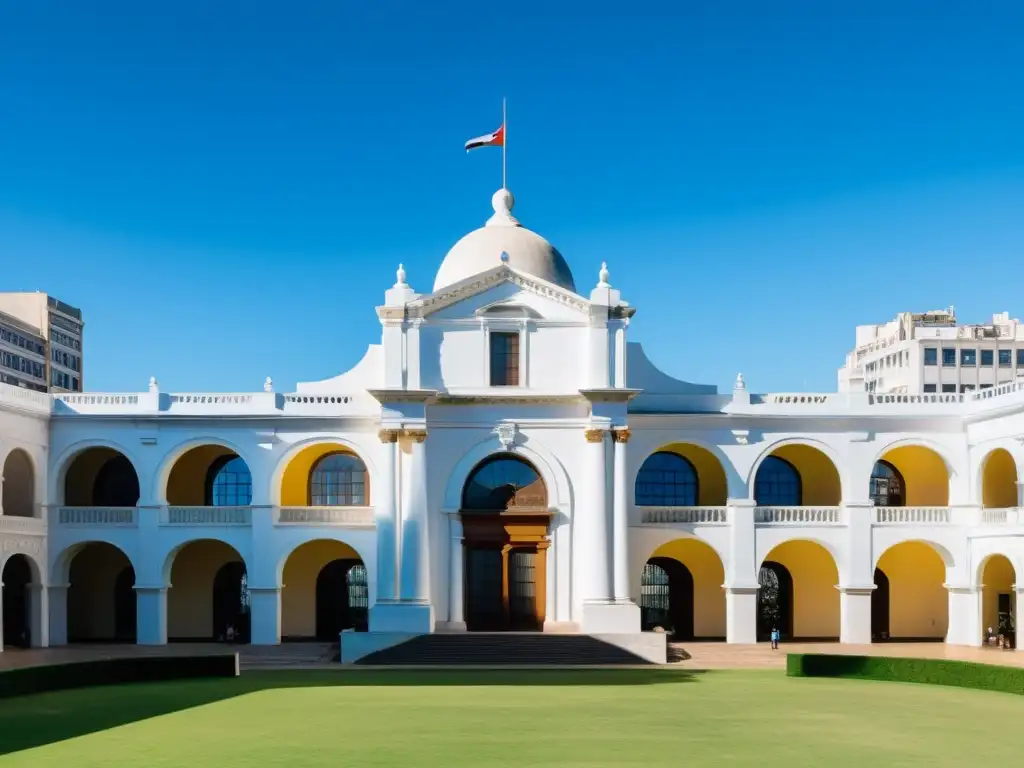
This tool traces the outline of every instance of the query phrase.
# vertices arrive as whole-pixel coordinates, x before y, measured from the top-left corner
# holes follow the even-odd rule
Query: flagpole
[[[507,190],[507,166],[506,162],[507,150],[507,127],[506,104],[506,100],[503,96],[503,123],[502,160],[502,188]]]

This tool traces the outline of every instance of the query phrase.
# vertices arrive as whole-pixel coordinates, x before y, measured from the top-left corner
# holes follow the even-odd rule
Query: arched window
[[[756,504],[760,506],[798,506],[802,504],[802,488],[800,475],[793,465],[781,458],[774,456],[768,456],[761,464],[756,474],[754,495]]]
[[[221,457],[214,461],[207,473],[205,492],[205,503],[209,506],[249,506],[252,498],[252,480],[250,472],[244,460],[237,456],[230,455]]]
[[[499,512],[507,509],[522,508],[547,508],[546,489],[542,479],[532,466],[519,458],[504,455],[500,455],[485,461],[474,470],[464,487],[462,506],[464,510]]]
[[[885,461],[877,461],[874,466],[870,479],[870,495],[876,506],[904,506],[906,502],[905,491],[905,482],[900,472],[891,464]]]
[[[659,452],[653,454],[646,459],[638,473],[635,485],[635,504],[645,506],[695,506],[698,502],[698,478],[696,470],[686,458],[672,452]]]
[[[133,507],[137,505],[140,496],[138,477],[132,464],[128,458],[123,455],[119,454],[107,460],[97,473],[94,484],[93,501],[96,506],[125,507]]]
[[[355,455],[344,453],[334,453],[325,456],[316,462],[310,475],[310,505],[315,506],[365,506],[367,502],[367,474],[365,464]]]

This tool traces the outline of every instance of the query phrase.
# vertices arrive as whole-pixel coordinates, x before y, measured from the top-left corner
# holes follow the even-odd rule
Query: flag
[[[492,146],[504,147],[505,137],[505,126],[504,123],[496,131],[490,134],[478,137],[467,141],[465,147],[467,152],[472,149],[483,147]]]

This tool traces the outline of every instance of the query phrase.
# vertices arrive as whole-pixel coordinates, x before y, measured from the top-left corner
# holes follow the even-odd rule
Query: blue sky
[[[998,310],[1024,316],[1024,104],[1019,87],[1024,65],[1024,6],[1016,2],[645,2],[640,13],[605,12],[595,3],[88,2],[35,1],[0,5],[0,290],[45,290],[83,309],[86,319],[86,385],[89,390],[141,390],[153,374],[167,390],[248,391],[271,374],[280,390],[345,371],[381,336],[374,312],[402,260],[414,289],[426,292],[450,244],[487,220],[490,194],[500,185],[500,150],[462,151],[463,141],[498,127],[502,95],[509,98],[509,180],[521,221],[560,247],[584,292],[607,260],[613,283],[638,310],[630,331],[658,365],[677,377],[729,387],[740,370],[754,391],[831,390],[857,324],[887,321],[898,311],[955,305],[962,320],[982,321]]]

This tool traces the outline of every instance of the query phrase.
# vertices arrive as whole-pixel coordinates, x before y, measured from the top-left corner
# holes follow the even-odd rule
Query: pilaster
[[[151,586],[145,586],[135,585],[137,604],[137,644],[142,645],[167,645],[167,588],[161,585]]]
[[[869,586],[845,587],[837,587],[840,591],[840,643],[866,645],[872,642],[871,632],[872,612],[872,594],[875,588],[873,584]]]
[[[981,607],[982,588],[976,585],[945,584],[949,596],[948,611],[948,628],[946,640],[947,644],[980,647],[982,644]]]
[[[278,645],[281,641],[281,586],[257,587],[249,586],[250,599],[251,645]]]

